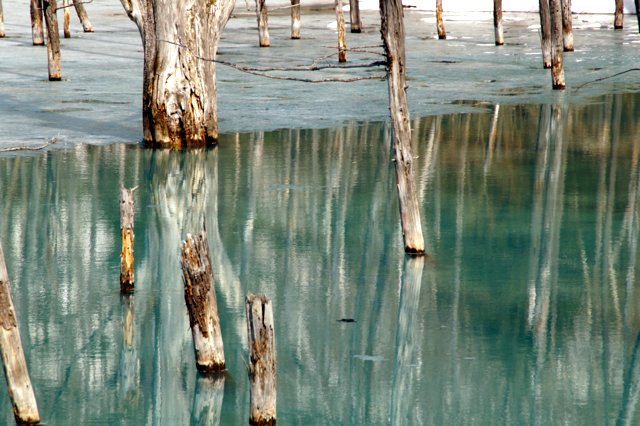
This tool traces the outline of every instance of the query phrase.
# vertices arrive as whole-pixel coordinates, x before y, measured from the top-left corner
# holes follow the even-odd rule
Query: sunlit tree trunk
[[[32,45],[44,45],[43,23],[43,19],[42,0],[30,0],[30,10],[32,30]]]
[[[291,39],[300,39],[300,30],[301,26],[300,17],[300,0],[291,0]]]
[[[350,0],[350,33],[361,33],[362,29],[362,25],[360,15],[359,0]]]
[[[70,0],[63,0],[63,28],[64,38],[70,38],[70,14],[69,12]]]
[[[565,83],[563,63],[563,48],[562,25],[562,21],[561,0],[550,0],[551,29],[552,47],[552,65],[551,69],[552,79],[552,86],[554,90],[561,90],[565,88]]]
[[[84,32],[93,32],[93,27],[89,20],[88,15],[84,6],[84,0],[73,0],[73,3],[82,26]]]
[[[345,25],[345,21],[343,11],[343,4],[342,0],[334,0],[337,26],[338,40],[338,54],[339,62],[346,62],[346,42]]]
[[[235,0],[221,0],[212,3],[204,0],[156,0],[121,0],[126,12],[139,28],[142,38],[144,53],[143,86],[143,122],[145,143],[152,147],[169,148],[182,148],[217,144],[218,138],[216,96],[215,59],[220,36],[235,4]]]
[[[446,39],[446,32],[443,21],[443,17],[442,0],[436,0],[436,20],[438,36],[439,39]]]
[[[49,81],[61,81],[61,66],[59,32],[56,10],[56,0],[43,0],[44,15],[47,29],[47,42],[48,64]]]
[[[495,45],[498,46],[504,45],[504,39],[502,17],[502,0],[494,0],[494,6],[493,13],[494,23],[495,41]]]
[[[614,25],[614,29],[623,29],[623,9],[624,5],[623,0],[615,0],[615,8]]]
[[[268,29],[268,12],[265,0],[256,0],[256,12],[258,28],[259,36],[259,47],[270,47],[270,41]]]
[[[574,45],[572,27],[571,0],[562,0],[562,7],[563,29],[563,43],[565,52],[574,51]]]
[[[0,0],[0,38],[3,37],[5,37],[4,24],[3,12],[2,5],[2,0]]]

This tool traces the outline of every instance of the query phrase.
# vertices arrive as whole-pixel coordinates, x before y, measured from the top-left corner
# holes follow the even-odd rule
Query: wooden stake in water
[[[69,10],[70,4],[70,0],[63,0],[63,30],[64,38],[70,38],[70,14]]]
[[[127,189],[122,186],[120,188],[120,210],[121,228],[122,246],[121,253],[120,280],[121,292],[126,293],[134,292],[134,193],[137,187]]]
[[[552,65],[551,62],[551,22],[549,4],[549,0],[539,0],[539,10],[541,30],[541,45],[543,61],[543,68],[550,69]]]
[[[291,0],[291,39],[300,39],[300,30],[301,26],[300,17],[300,0]]]
[[[270,41],[268,29],[268,11],[264,0],[256,0],[256,13],[258,26],[259,38],[259,47],[270,47]]]
[[[56,0],[43,0],[44,10],[44,14],[47,30],[47,43],[48,63],[49,81],[61,81],[61,74],[59,30],[58,28]]]
[[[380,4],[381,12],[381,33],[383,40],[387,62],[387,79],[388,83],[390,112],[393,128],[393,144],[397,186],[405,252],[422,256],[425,252],[424,241],[422,231],[419,206],[413,172],[413,154],[411,144],[411,129],[409,123],[409,113],[406,93],[405,60],[405,37],[402,0],[381,0]]]
[[[222,336],[215,292],[213,288],[213,277],[206,230],[203,230],[201,234],[194,237],[190,233],[182,243],[181,263],[183,272],[184,292],[193,339],[197,369],[202,372],[208,372],[221,371],[225,369],[225,360]]]
[[[441,39],[446,39],[446,32],[443,21],[443,13],[442,0],[436,0],[436,19],[438,38]]]
[[[30,0],[30,8],[32,31],[32,45],[44,45],[43,20],[43,15],[42,0]]]
[[[623,23],[624,15],[623,17],[624,8],[624,4],[623,0],[615,0],[615,6],[614,25],[614,29],[623,29]]]
[[[335,9],[337,25],[338,39],[338,57],[340,63],[346,62],[346,44],[345,23],[343,11],[343,0],[335,0]]]
[[[81,23],[84,32],[94,32],[91,22],[90,23],[85,7],[84,9],[84,4],[85,0],[73,0],[74,7]]]
[[[23,350],[14,306],[12,301],[9,278],[5,263],[2,247],[0,245],[0,349],[2,353],[2,360],[10,398],[12,402],[15,419],[18,424],[34,424],[39,423],[40,419],[33,389],[31,383]]]
[[[350,33],[362,33],[362,24],[360,14],[359,4],[359,0],[349,0],[350,4]]]
[[[561,90],[565,89],[565,80],[563,64],[563,42],[562,23],[561,0],[550,0],[551,29],[552,43],[552,88],[555,90]]]
[[[574,51],[574,44],[572,28],[572,19],[571,4],[571,0],[562,0],[562,7],[563,29],[563,44],[565,52],[569,52]]]
[[[498,46],[504,45],[503,25],[502,12],[502,0],[494,0],[494,6],[493,13],[494,23],[495,41],[495,45]]]
[[[265,295],[255,295],[249,292],[246,297],[246,305],[247,329],[249,349],[249,362],[248,366],[250,382],[250,425],[275,425],[276,421],[276,362],[275,339],[272,306],[271,302]]]

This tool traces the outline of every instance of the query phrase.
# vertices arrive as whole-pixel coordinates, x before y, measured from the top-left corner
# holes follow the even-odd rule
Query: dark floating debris
[[[351,318],[343,318],[336,321],[338,322],[351,323],[355,323],[356,321],[355,319]]]

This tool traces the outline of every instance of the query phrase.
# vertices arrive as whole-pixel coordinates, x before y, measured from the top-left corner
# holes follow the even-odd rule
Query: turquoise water
[[[523,105],[479,106],[487,111],[413,119],[416,178],[429,257],[413,259],[403,255],[388,124],[355,122],[340,128],[223,135],[218,149],[185,153],[157,152],[130,145],[78,146],[43,152],[0,156],[0,232],[30,373],[44,424],[246,424],[249,407],[244,297],[247,291],[263,292],[273,300],[278,367],[278,424],[638,424],[636,408],[640,390],[640,293],[636,292],[640,203],[638,127],[640,96],[632,94],[599,97],[582,106]],[[199,232],[202,214],[206,219],[228,369],[223,382],[214,382],[196,373],[178,259],[179,243],[187,232]],[[136,292],[129,299],[119,295],[119,230],[118,189],[120,184],[136,187]],[[11,403],[5,390],[0,391],[0,423],[12,423]]]

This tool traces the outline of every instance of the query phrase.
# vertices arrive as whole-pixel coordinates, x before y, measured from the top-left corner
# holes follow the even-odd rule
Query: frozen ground
[[[412,115],[430,115],[485,108],[495,103],[589,102],[593,96],[613,92],[631,92],[640,90],[640,72],[633,72],[578,88],[585,83],[636,67],[640,60],[640,41],[635,16],[626,15],[624,31],[612,30],[612,15],[574,15],[576,52],[565,55],[567,90],[558,94],[550,91],[550,74],[541,68],[537,14],[505,13],[505,47],[494,47],[491,13],[447,14],[445,23],[449,38],[443,42],[435,38],[435,20],[432,13],[408,9],[406,13],[409,98]],[[118,0],[96,0],[86,6],[96,31],[85,35],[72,13],[72,39],[62,40],[62,82],[47,82],[46,48],[32,46],[28,6],[16,0],[4,0],[6,39],[0,39],[0,146],[35,145],[53,136],[58,137],[62,145],[81,143],[137,142],[141,137],[141,82],[142,54],[140,38],[135,26],[125,15]],[[272,129],[332,127],[349,120],[387,120],[386,82],[373,80],[346,84],[332,83],[314,84],[270,79],[251,75],[220,65],[218,69],[219,108],[221,133]],[[335,48],[335,14],[329,9],[303,10],[302,40],[290,40],[288,10],[280,10],[270,17],[271,48],[258,48],[255,18],[244,2],[238,2],[236,13],[227,26],[219,51],[221,60],[252,66],[276,66],[308,65],[321,58],[321,63],[336,63]],[[373,10],[363,12],[364,34],[347,34],[348,48],[364,48],[368,53],[349,52],[348,60],[353,63],[377,60],[380,51],[379,16]],[[338,71],[302,75],[306,78],[363,75],[384,70],[336,70]]]

